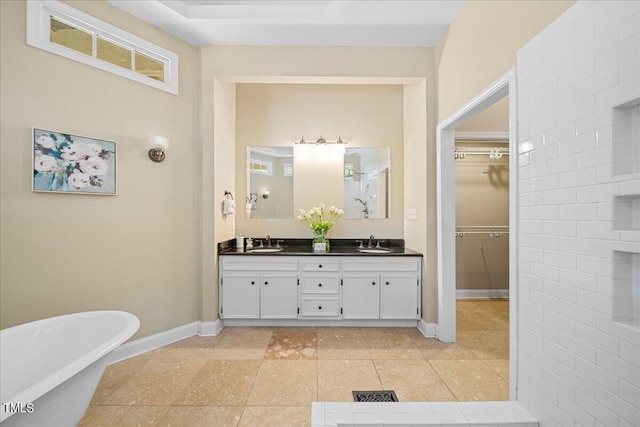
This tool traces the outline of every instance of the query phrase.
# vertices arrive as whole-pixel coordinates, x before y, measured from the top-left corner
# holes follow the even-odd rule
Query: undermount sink
[[[283,248],[254,248],[256,249],[252,249],[248,250],[248,252],[253,253],[270,253],[279,252],[283,250]]]
[[[382,248],[359,248],[358,251],[362,253],[381,254],[386,254],[392,252],[388,249]]]

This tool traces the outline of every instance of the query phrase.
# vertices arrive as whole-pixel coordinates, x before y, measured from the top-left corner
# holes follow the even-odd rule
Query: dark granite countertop
[[[277,252],[253,252],[250,250],[235,249],[235,238],[224,242],[218,243],[218,255],[265,256],[284,256],[288,255],[303,256],[385,256],[423,256],[422,253],[404,247],[404,239],[380,239],[382,242],[380,246],[384,249],[389,249],[388,253],[367,253],[358,251],[359,243],[355,242],[362,239],[330,239],[330,251],[321,253],[313,252],[311,239],[285,239],[271,238],[272,242],[272,247],[275,247],[276,241],[281,240],[280,246],[284,250]],[[254,249],[259,249],[259,242],[257,247],[256,245],[257,241],[262,240],[264,245],[264,238],[254,238]],[[368,239],[364,239],[366,245]],[[373,240],[377,242],[378,238]]]

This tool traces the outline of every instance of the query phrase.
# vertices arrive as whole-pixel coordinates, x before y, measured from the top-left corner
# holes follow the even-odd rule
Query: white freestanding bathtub
[[[137,317],[130,313],[118,311],[94,311],[54,317],[12,327],[0,331],[0,420],[2,427],[17,426],[76,426],[82,417],[108,362],[108,354],[134,334],[138,330],[140,323]]]

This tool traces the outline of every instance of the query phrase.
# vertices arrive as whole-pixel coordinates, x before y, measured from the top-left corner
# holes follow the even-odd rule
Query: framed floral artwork
[[[116,143],[97,139],[58,132],[33,128],[33,176],[32,187],[33,191],[80,194],[116,195]]]

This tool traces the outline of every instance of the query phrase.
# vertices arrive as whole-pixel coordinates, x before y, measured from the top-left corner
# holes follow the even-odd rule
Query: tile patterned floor
[[[414,328],[260,328],[242,327],[224,328],[218,337],[192,337],[108,367],[79,427],[109,426],[309,426],[311,401],[353,401],[351,390],[373,390],[394,389],[401,402],[424,401],[491,401],[508,399],[509,353],[509,304],[507,300],[462,300],[457,303],[458,343],[448,344],[425,338]]]

